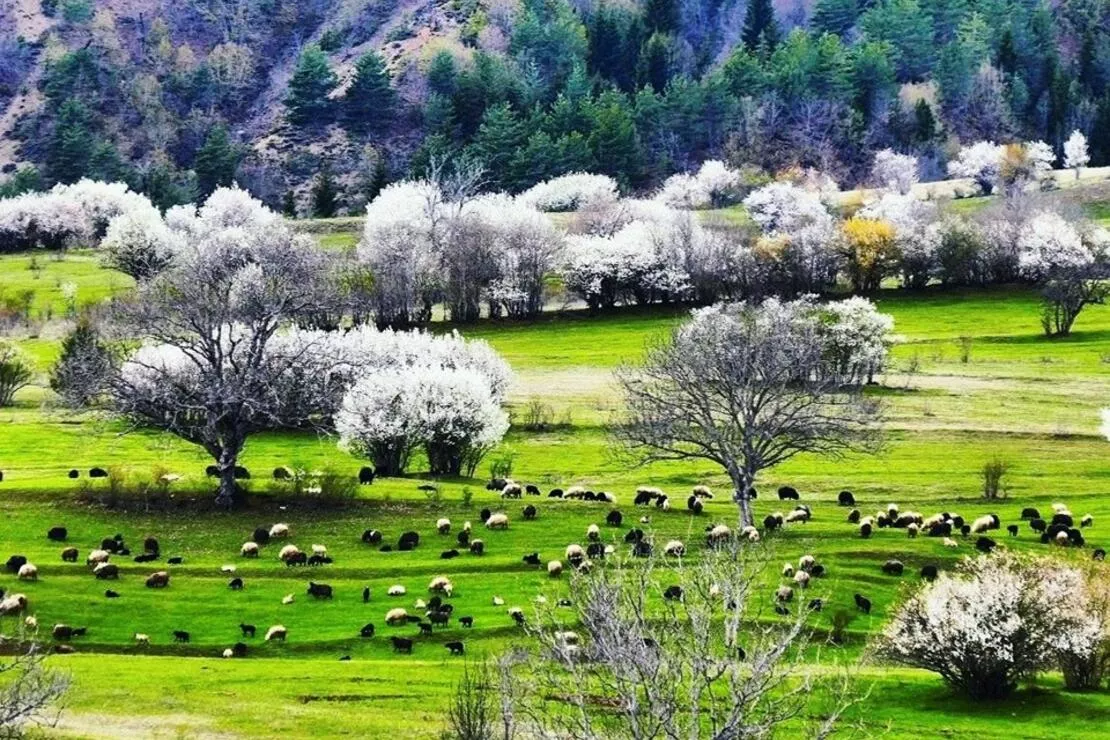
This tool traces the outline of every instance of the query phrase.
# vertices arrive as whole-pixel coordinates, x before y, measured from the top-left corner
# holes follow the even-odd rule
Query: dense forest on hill
[[[830,174],[843,186],[864,182],[874,151],[889,147],[919,156],[925,177],[941,177],[957,142],[1043,140],[1057,150],[1074,128],[1089,135],[1092,166],[1110,162],[1110,4],[1097,0],[818,0],[812,5],[753,0],[199,0],[0,0],[0,156],[6,193],[89,177],[126,181],[164,207],[196,199],[234,180],[288,213],[335,210],[356,213],[385,183],[421,171],[431,157],[466,155],[484,163],[489,187],[516,191],[563,172],[590,171],[612,175],[628,190],[650,190],[671,174],[717,157],[751,173],[809,166]]]

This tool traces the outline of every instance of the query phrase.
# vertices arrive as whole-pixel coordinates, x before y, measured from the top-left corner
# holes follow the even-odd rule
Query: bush
[[[1085,574],[1085,609],[1088,619],[1083,626],[1084,633],[1081,639],[1070,641],[1059,653],[1059,666],[1067,688],[1071,690],[1090,690],[1100,688],[1110,672],[1110,582],[1105,575],[1094,569],[1089,569]]]
[[[991,500],[1006,497],[1006,490],[1002,483],[1004,477],[1008,471],[1009,467],[1007,462],[998,458],[995,458],[985,464],[982,471],[984,485],[983,490],[984,498]]]
[[[1060,654],[1087,655],[1091,646],[1083,577],[1079,571],[1048,559],[1022,559],[1012,555],[981,556],[964,563],[957,574],[942,573],[937,580],[923,587],[901,606],[876,643],[879,655],[893,661],[935,672],[954,689],[974,699],[998,699],[1009,695],[1020,681],[1055,665]]]
[[[11,405],[16,392],[31,383],[34,374],[30,359],[21,349],[14,344],[0,340],[0,407]]]

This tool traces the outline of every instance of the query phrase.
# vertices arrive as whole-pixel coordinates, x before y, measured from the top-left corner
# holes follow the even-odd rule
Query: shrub
[[[31,383],[34,374],[30,358],[18,347],[12,343],[0,340],[0,407],[11,405],[16,392]]]
[[[1069,641],[1059,652],[1059,666],[1067,688],[1071,690],[1099,689],[1110,672],[1110,583],[1104,573],[1090,568],[1085,574],[1085,611],[1088,617],[1081,628],[1083,632],[1079,639]]]
[[[898,255],[894,227],[886,221],[869,219],[857,216],[844,222],[842,229],[845,238],[848,275],[854,289],[861,292],[870,292],[879,289],[882,280],[897,263]]]
[[[1084,613],[1084,586],[1081,572],[1048,559],[1021,559],[1008,553],[967,560],[955,574],[942,573],[937,580],[924,586],[900,607],[877,641],[878,654],[890,660],[938,673],[952,688],[974,699],[995,699],[1005,697],[1015,689],[1018,682],[1054,665],[1060,652],[1081,654],[1089,650],[1088,618]]]
[[[1009,468],[1008,463],[998,458],[986,462],[982,469],[984,498],[991,500],[1005,497],[1007,491],[1003,485],[1003,479]]]

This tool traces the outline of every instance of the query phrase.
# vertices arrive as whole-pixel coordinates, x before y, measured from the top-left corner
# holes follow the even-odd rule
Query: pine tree
[[[490,187],[494,189],[509,189],[516,179],[511,166],[513,155],[525,142],[526,133],[524,127],[507,104],[503,103],[494,106],[487,110],[474,140],[474,153],[485,166]]]
[[[923,99],[919,99],[914,107],[914,137],[917,142],[924,143],[932,141],[937,136],[937,130],[936,119],[931,106]]]
[[[198,151],[194,161],[193,168],[196,174],[198,191],[201,198],[205,198],[219,187],[228,187],[233,183],[239,160],[239,153],[229,138],[227,128],[219,124],[209,132],[204,144]]]
[[[639,178],[641,167],[641,158],[636,129],[631,112],[623,96],[613,93],[603,94],[594,108],[594,127],[588,139],[597,165],[597,171],[615,178],[623,185],[628,185]]]
[[[322,125],[332,121],[332,101],[327,97],[337,84],[337,77],[330,68],[327,56],[316,46],[308,46],[301,55],[289,83],[289,92],[285,100],[289,122],[297,126]]]
[[[358,131],[379,131],[392,119],[395,101],[395,92],[391,86],[389,73],[381,56],[372,51],[361,56],[355,64],[354,76],[344,99],[344,114],[349,126]]]
[[[666,34],[675,33],[680,30],[680,10],[678,0],[646,0],[643,13],[644,22],[649,31]]]
[[[772,0],[749,0],[741,36],[745,46],[750,51],[755,51],[763,47],[770,51],[776,46],[780,38],[780,31],[775,16]]]
[[[60,356],[50,373],[50,387],[67,403],[74,406],[86,406],[103,392],[105,379],[113,364],[113,360],[110,350],[102,343],[98,332],[87,320],[81,319],[71,332],[63,338]]]
[[[456,91],[457,71],[454,58],[448,51],[440,51],[431,60],[427,73],[427,83],[429,92],[450,98]]]
[[[94,138],[90,129],[90,115],[84,105],[75,99],[69,99],[64,102],[59,109],[54,129],[47,145],[46,162],[49,176],[57,182],[71,183],[88,174],[90,158],[94,147]]]
[[[859,10],[857,0],[818,0],[814,10],[811,25],[815,32],[825,32],[837,35],[844,38],[858,20]]]
[[[312,199],[312,215],[316,218],[331,218],[336,215],[338,208],[338,189],[330,168],[326,166],[318,174],[313,184],[311,195]]]
[[[294,191],[290,189],[285,192],[282,201],[282,212],[285,217],[291,219],[297,218],[297,205]]]
[[[670,80],[671,74],[673,54],[673,42],[671,37],[655,32],[645,43],[639,59],[638,79],[641,86],[647,86],[658,93],[662,93]]]

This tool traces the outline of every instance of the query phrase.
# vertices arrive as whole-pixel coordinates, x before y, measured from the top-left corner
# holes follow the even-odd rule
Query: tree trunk
[[[231,446],[224,446],[217,460],[219,484],[216,500],[217,504],[226,508],[231,508],[237,487],[235,476],[235,470],[237,463],[238,449]]]
[[[734,488],[733,500],[737,503],[740,510],[741,520],[741,527],[754,526],[754,516],[752,511],[750,494],[753,489],[754,474],[735,469],[729,472]]]

